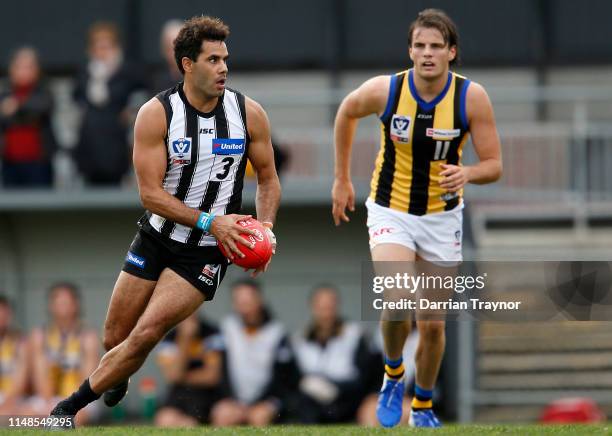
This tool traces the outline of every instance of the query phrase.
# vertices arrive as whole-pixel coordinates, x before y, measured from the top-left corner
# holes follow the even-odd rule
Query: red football
[[[241,258],[234,254],[233,263],[241,267],[250,269],[254,268],[258,268],[266,264],[272,256],[272,246],[267,234],[264,226],[255,219],[251,218],[243,221],[238,221],[238,224],[244,227],[255,231],[258,235],[240,234],[243,238],[254,244],[254,248],[250,248],[238,242],[236,244],[239,249],[246,257]],[[224,249],[223,245],[218,243],[220,249],[224,256],[228,257]]]

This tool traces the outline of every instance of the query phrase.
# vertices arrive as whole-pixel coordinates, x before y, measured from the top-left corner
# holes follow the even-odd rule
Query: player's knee
[[[429,342],[433,342],[440,341],[444,339],[445,331],[445,321],[429,321],[423,323],[419,325],[419,334],[424,341]]]
[[[136,327],[129,336],[130,346],[136,354],[148,354],[162,338],[165,333],[160,327],[151,325],[153,326],[148,326]]]
[[[120,343],[125,339],[125,335],[120,335],[120,331],[116,324],[107,322],[106,321],[104,325],[103,336],[103,345],[106,351],[109,351]]]
[[[105,351],[109,351],[120,343],[117,338],[118,337],[109,330],[105,328],[104,330],[103,337],[103,344]]]

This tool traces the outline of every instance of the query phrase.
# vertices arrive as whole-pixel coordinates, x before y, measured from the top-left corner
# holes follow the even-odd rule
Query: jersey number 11
[[[450,141],[436,141],[436,147],[433,160],[445,160],[450,146]]]

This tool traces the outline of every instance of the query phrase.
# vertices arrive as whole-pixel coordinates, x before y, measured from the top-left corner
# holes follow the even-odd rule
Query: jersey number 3
[[[223,163],[222,170],[221,172],[216,174],[215,176],[218,181],[224,180],[228,175],[230,171],[231,167],[234,162],[234,158],[232,157],[225,157],[221,162]]]

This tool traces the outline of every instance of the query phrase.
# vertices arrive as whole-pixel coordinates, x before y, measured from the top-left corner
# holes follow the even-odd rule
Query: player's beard
[[[206,101],[207,100],[211,100],[217,98],[218,98],[224,93],[212,88],[203,88],[205,89],[201,89],[202,94]]]
[[[216,89],[216,80],[207,80],[203,77],[201,80],[196,82],[197,89],[203,94],[206,99],[210,99],[217,98],[223,95],[225,88],[221,90]]]
[[[220,96],[223,94],[224,88],[220,90],[218,89],[217,88],[217,84],[216,80],[212,79],[211,80],[207,80],[207,81],[202,88],[207,96],[211,98],[215,98]]]
[[[216,84],[216,82],[213,82],[208,89],[208,92],[207,92],[210,96],[212,98],[216,98],[222,96],[225,90],[225,88],[220,89],[222,90],[217,89]]]

